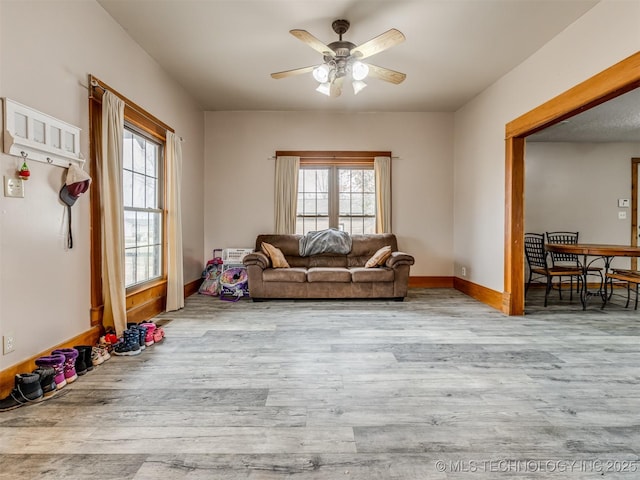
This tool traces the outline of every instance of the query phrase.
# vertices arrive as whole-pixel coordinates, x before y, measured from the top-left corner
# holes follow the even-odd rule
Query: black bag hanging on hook
[[[91,182],[91,177],[80,168],[73,164],[68,167],[65,183],[58,194],[60,198],[67,208],[68,226],[68,233],[67,244],[69,249],[73,248],[72,227],[72,221],[71,206],[73,206],[81,194],[87,191]]]

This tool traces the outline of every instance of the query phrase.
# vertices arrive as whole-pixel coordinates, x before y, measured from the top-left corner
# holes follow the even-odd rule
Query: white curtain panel
[[[167,131],[165,160],[166,164],[166,170],[168,177],[166,183],[167,189],[166,196],[167,206],[167,288],[166,311],[173,311],[184,307],[183,255],[182,240],[181,203],[182,161],[181,141],[174,133]]]
[[[296,230],[297,196],[298,194],[298,177],[300,161],[300,157],[288,156],[276,157],[275,172],[275,233],[280,234],[294,234]]]
[[[124,266],[123,203],[122,168],[123,162],[124,102],[115,95],[107,91],[103,94],[102,102],[101,151],[98,160],[99,164],[102,214],[102,278],[104,305],[103,324],[114,328],[116,333],[119,337],[126,328],[126,298]]]
[[[374,157],[374,167],[376,187],[376,207],[377,211],[376,218],[376,233],[391,233],[391,157]]]

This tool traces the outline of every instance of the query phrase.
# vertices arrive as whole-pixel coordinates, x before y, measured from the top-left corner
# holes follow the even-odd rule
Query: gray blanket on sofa
[[[299,240],[299,256],[307,256],[325,253],[348,254],[351,250],[352,244],[352,240],[349,233],[332,228],[325,230],[309,232]]]

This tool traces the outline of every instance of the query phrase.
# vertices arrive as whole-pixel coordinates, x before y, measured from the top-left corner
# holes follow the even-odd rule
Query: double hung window
[[[163,210],[162,199],[164,198],[162,173],[163,145],[129,125],[125,124],[123,144],[123,192],[125,252],[125,284],[127,288],[162,277],[163,273]]]
[[[298,197],[296,227],[296,233],[304,234],[310,231],[334,228],[354,234],[364,234],[375,233],[376,227],[376,191],[374,169],[372,163],[353,166],[343,166],[339,164],[327,165],[305,165],[301,163],[298,182]]]

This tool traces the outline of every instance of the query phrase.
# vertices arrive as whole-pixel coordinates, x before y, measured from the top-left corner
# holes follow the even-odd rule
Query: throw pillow
[[[288,268],[290,267],[284,256],[284,255],[280,249],[266,242],[262,242],[261,247],[263,251],[271,260],[273,268]]]
[[[382,266],[391,255],[391,246],[386,246],[379,249],[366,263],[364,268],[373,268],[378,266]]]

